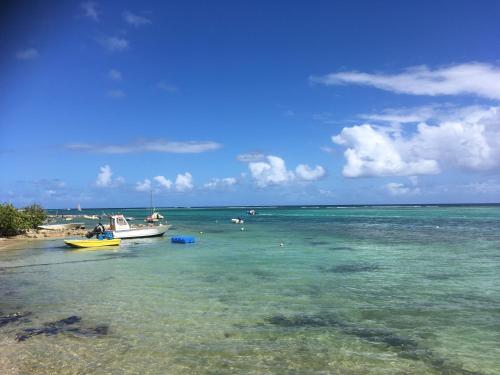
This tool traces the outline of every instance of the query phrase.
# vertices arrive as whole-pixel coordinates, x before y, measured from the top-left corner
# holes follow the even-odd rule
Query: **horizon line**
[[[314,208],[335,207],[377,207],[386,206],[399,207],[397,206],[410,207],[437,206],[493,206],[500,205],[500,202],[463,203],[436,203],[432,202],[430,203],[395,203],[359,204],[288,204],[282,205],[276,204],[262,205],[258,204],[254,205],[218,205],[196,206],[158,206],[153,208],[158,209],[188,209],[211,208],[250,208],[254,207],[269,208],[306,207]],[[133,206],[131,207],[92,207],[82,208],[82,210],[114,210],[119,209],[123,210],[128,209],[151,209],[151,207],[141,206]],[[49,210],[77,211],[77,208],[43,208]]]

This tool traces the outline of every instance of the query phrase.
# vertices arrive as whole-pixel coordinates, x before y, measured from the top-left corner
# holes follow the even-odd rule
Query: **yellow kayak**
[[[121,241],[120,239],[105,239],[101,240],[95,239],[89,239],[87,240],[65,240],[64,242],[68,245],[72,247],[79,248],[99,247],[110,246],[116,246],[120,245]]]

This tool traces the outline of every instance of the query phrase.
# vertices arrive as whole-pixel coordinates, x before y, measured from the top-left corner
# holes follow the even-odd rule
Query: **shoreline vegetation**
[[[5,203],[0,205],[0,237],[10,237],[25,233],[29,230],[35,229],[47,219],[47,214],[43,208],[37,204],[33,204],[20,209],[15,208],[12,204]]]
[[[82,214],[51,214],[49,209],[44,209],[41,205],[35,204],[19,209],[15,208],[12,204],[0,204],[0,251],[22,249],[29,242],[33,240],[49,240],[73,237],[82,237],[86,235],[88,230],[84,224],[75,228],[57,228],[46,229],[40,228],[40,225],[55,222],[59,220],[70,220],[79,218],[86,220],[90,219],[101,220],[101,217],[94,214],[90,217]],[[137,228],[147,227],[147,224],[136,224],[130,227]],[[108,224],[104,228],[109,229]]]
[[[19,209],[10,204],[0,204],[0,251],[7,250],[11,250],[21,248],[26,241],[42,239],[61,238],[68,236],[85,235],[85,229],[68,229],[57,231],[38,229],[38,226],[43,224],[46,220],[48,216],[42,206],[35,204]]]

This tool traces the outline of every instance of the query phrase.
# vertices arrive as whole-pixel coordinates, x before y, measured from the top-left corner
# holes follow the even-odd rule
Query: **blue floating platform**
[[[184,243],[182,244],[191,243],[195,243],[195,237],[191,236],[172,236],[171,238],[171,242],[174,243]]]

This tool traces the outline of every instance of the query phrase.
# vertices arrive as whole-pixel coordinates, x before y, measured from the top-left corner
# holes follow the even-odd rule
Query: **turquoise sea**
[[[92,251],[67,249],[61,240],[31,241],[23,249],[0,252],[0,315],[32,312],[21,318],[0,324],[0,369],[2,374],[447,374],[500,374],[500,206],[268,207],[259,207],[255,216],[246,216],[247,208],[159,209],[173,226],[164,238],[125,240],[119,249]],[[197,244],[170,244],[170,235],[196,235]],[[140,219],[146,217],[147,209],[107,209]],[[244,225],[231,224],[230,218],[245,215]],[[83,213],[102,213],[102,209]]]

